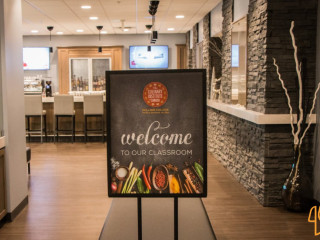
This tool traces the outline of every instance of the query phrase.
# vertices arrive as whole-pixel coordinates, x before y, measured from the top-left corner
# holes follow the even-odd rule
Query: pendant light
[[[98,28],[99,34],[99,42],[101,39],[101,31],[103,28],[103,26],[96,26],[97,30]],[[102,47],[98,47],[98,52],[101,53],[102,51]]]
[[[50,43],[51,41],[51,33],[54,28],[53,26],[47,26],[47,29],[50,33]],[[51,47],[49,47],[50,53],[54,52],[53,51],[53,48]]]

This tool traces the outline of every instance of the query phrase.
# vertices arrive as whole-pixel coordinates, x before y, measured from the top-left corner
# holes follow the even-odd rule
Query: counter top
[[[0,149],[4,148],[6,144],[5,136],[1,136],[3,137],[0,137]]]
[[[54,101],[54,97],[43,97],[42,100],[43,103],[53,103]],[[74,96],[74,102],[83,102],[83,96]],[[106,96],[103,96],[103,101],[105,102],[106,100]]]
[[[226,113],[237,117],[254,123],[260,125],[284,124],[290,124],[291,122],[290,118],[290,114],[265,114],[257,112],[251,110],[247,110],[244,106],[228,104],[210,100],[207,100],[207,106],[212,108]],[[316,114],[312,114],[311,119],[312,123],[316,123]],[[294,121],[296,124],[297,120],[297,114],[294,114]]]

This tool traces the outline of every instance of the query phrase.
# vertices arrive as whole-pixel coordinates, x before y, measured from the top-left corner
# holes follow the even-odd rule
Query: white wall
[[[314,196],[319,202],[320,200],[320,125],[319,127],[320,119],[320,95],[318,92],[318,98],[316,110],[317,117],[316,134],[315,149],[316,153],[315,154],[314,175]],[[316,75],[317,83],[319,83],[320,81],[320,0],[318,0],[318,11],[317,18],[318,16],[317,23],[317,58],[316,69],[317,67]]]
[[[50,46],[54,48],[51,54],[51,62],[50,64],[52,69],[48,71],[25,71],[24,75],[27,76],[41,74],[44,76],[48,75],[53,78],[53,92],[58,91],[57,69],[58,62],[57,51],[57,47],[76,46],[124,46],[122,60],[123,71],[129,69],[129,45],[151,45],[147,34],[124,34],[112,35],[106,34],[108,35],[101,35],[101,40],[100,42],[97,35],[80,35],[58,36],[52,36],[51,43],[49,40],[49,36],[24,36],[23,41],[24,47],[39,47]],[[169,69],[176,69],[177,65],[177,55],[176,44],[186,44],[186,39],[185,34],[159,34],[156,45],[169,45]]]
[[[28,194],[27,182],[28,180],[27,174],[26,153],[25,130],[23,75],[22,62],[22,21],[21,0],[0,0],[0,18],[1,66],[1,77],[2,89],[1,96],[3,103],[3,116],[4,134],[6,137],[5,162],[6,166],[6,180],[7,208],[8,212],[12,212],[25,198]]]

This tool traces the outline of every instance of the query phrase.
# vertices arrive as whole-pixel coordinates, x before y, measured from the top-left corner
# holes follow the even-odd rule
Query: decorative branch
[[[296,65],[296,70],[298,78],[299,86],[299,109],[300,113],[299,120],[297,124],[297,132],[295,133],[296,137],[295,139],[298,138],[301,130],[301,126],[303,119],[303,110],[302,106],[303,90],[301,72],[301,62],[300,64],[298,59],[297,52],[297,47],[295,41],[295,37],[293,33],[294,23],[294,21],[292,21],[291,24],[290,33],[292,41],[292,45],[294,49],[294,57]],[[295,145],[299,144],[299,141],[297,144],[295,140]]]
[[[288,106],[290,110],[291,128],[292,132],[291,130],[294,140],[294,144],[298,144],[299,142],[298,136],[295,133],[294,125],[293,120],[294,122],[293,115],[293,109],[292,109],[290,97],[288,93],[287,88],[286,88],[283,80],[279,71],[279,67],[276,62],[276,60],[277,59],[273,58],[273,63],[276,68],[277,73],[283,89],[285,92],[285,96],[286,94]]]
[[[312,107],[308,116],[308,125],[304,132],[303,131],[303,135],[302,135],[300,140],[299,147],[301,147],[302,143],[303,140],[306,134],[306,133],[310,127],[312,122],[311,116],[313,111],[315,107],[317,96],[317,94],[320,89],[320,83],[319,83],[317,88],[314,94],[313,102]]]
[[[220,48],[218,47],[216,42],[214,40],[213,42],[209,41],[209,46],[210,50],[212,50],[220,57],[222,57],[222,52]],[[211,46],[212,44],[212,48]]]

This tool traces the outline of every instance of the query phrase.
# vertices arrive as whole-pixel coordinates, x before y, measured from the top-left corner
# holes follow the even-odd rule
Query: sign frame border
[[[107,124],[107,164],[108,196],[110,198],[141,198],[139,197],[148,198],[200,198],[207,198],[207,189],[208,185],[207,178],[207,108],[206,101],[207,103],[206,88],[206,69],[176,69],[170,70],[166,70],[132,70],[110,71],[106,71],[106,104]],[[110,87],[111,75],[136,74],[140,74],[138,73],[145,74],[175,73],[202,73],[202,100],[203,104],[202,108],[203,120],[203,165],[204,173],[203,192],[199,194],[194,193],[190,194],[186,193],[182,194],[183,193],[173,194],[169,193],[165,193],[159,194],[160,193],[139,194],[141,193],[134,194],[130,194],[112,193],[111,187],[112,177],[112,169],[110,165],[111,155],[111,136],[109,133],[111,129],[110,100]]]

